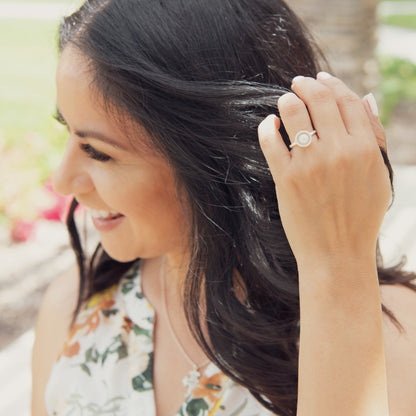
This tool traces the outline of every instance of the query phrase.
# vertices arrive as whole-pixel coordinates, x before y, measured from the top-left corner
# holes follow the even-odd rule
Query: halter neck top
[[[153,335],[154,309],[142,294],[139,261],[123,276],[119,283],[93,296],[83,310],[79,313],[60,354],[52,369],[45,393],[47,411],[49,416],[94,416],[98,415],[121,416],[156,416],[152,379],[153,359]],[[180,416],[267,416],[273,414],[266,409],[251,395],[247,389],[233,382],[211,362],[202,373],[198,383],[189,393],[175,415]]]

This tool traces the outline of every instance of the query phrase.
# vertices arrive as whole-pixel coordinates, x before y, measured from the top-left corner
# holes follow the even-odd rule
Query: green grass
[[[390,15],[392,16],[387,16],[382,19],[382,23],[388,25],[397,26],[410,29],[415,29],[416,31],[416,15]]]
[[[64,142],[65,134],[52,118],[55,107],[55,96],[54,77],[57,55],[55,44],[56,22],[50,21],[2,20],[0,27],[0,54],[2,61],[0,68],[0,77],[2,84],[0,91],[0,160],[0,177],[9,177],[5,185],[12,183],[14,187],[0,186],[0,215],[13,217],[22,213],[32,202],[31,190],[45,180],[57,165]],[[21,198],[21,206],[15,202]]]
[[[57,22],[46,22],[11,20],[4,20],[0,26],[0,55],[7,64],[0,66],[0,78],[4,81],[0,93],[0,128],[6,139],[6,144],[16,144],[28,132],[38,133],[49,138],[54,135],[55,131],[51,131],[51,118],[55,105],[55,95],[54,76],[57,59],[57,52],[55,38]]]
[[[24,131],[31,129],[39,130],[45,122],[44,109],[52,110],[55,95],[53,77],[57,54],[54,40],[57,26],[56,22],[47,22],[4,20],[0,26],[0,51],[2,61],[8,64],[0,66],[0,78],[6,81],[0,92],[0,125],[9,137],[11,132]],[[20,117],[23,112],[25,117]]]
[[[381,23],[388,25],[397,26],[410,29],[416,29],[416,15],[392,15],[390,16],[386,16],[381,19]],[[415,0],[382,0],[379,2],[415,2]]]

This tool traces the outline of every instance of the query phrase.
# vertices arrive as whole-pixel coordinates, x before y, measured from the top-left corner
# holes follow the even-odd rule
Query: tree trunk
[[[329,61],[332,73],[343,79],[355,92],[362,95],[374,90],[378,83],[378,69],[375,53],[377,39],[376,35],[377,23],[377,8],[378,0],[293,0],[287,2],[305,22]]]

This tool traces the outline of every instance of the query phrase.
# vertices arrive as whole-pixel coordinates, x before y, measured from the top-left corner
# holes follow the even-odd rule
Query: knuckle
[[[337,102],[342,105],[357,104],[355,103],[360,102],[360,100],[357,94],[351,91],[348,91],[341,94],[337,97]]]
[[[367,144],[363,144],[360,150],[360,154],[367,160],[370,160],[375,157],[378,157],[379,152],[378,147],[379,146],[375,146],[369,143],[365,143]]]
[[[291,169],[293,170],[289,170],[280,178],[286,189],[295,188],[296,188],[301,181],[303,174],[299,169]]]
[[[308,167],[308,176],[318,179],[321,179],[325,177],[325,168],[324,164],[321,163],[320,160],[317,159],[311,163]]]
[[[278,104],[279,111],[281,115],[288,116],[293,116],[297,115],[303,111],[305,106],[301,100],[294,94],[288,93],[283,96],[279,99]]]
[[[351,158],[350,155],[346,152],[339,149],[338,151],[334,152],[334,153],[330,159],[329,163],[330,163],[333,169],[337,172],[339,172],[347,167],[350,163]]]
[[[315,86],[315,88],[311,91],[310,96],[311,101],[319,103],[328,102],[331,98],[332,94],[331,90],[327,87],[320,85],[319,86]]]
[[[334,91],[342,91],[348,89],[348,88],[342,80],[338,78],[334,77],[330,78],[332,79],[327,80],[326,85],[328,85],[328,87]]]

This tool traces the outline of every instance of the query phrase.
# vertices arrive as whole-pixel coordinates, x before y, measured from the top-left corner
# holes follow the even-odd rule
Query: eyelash
[[[106,162],[111,160],[113,159],[109,156],[103,153],[98,151],[90,145],[83,143],[85,144],[80,144],[80,148],[86,153],[89,158],[102,162]],[[66,122],[58,110],[54,115],[53,118],[58,122],[63,125],[67,127],[67,123]]]
[[[64,126],[67,126],[67,124],[63,117],[62,116],[59,111],[56,111],[56,112],[53,116],[54,119],[59,123]]]
[[[80,144],[80,148],[86,153],[89,158],[102,162],[106,162],[111,160],[113,159],[109,156],[103,153],[98,151],[90,145],[88,144]]]

